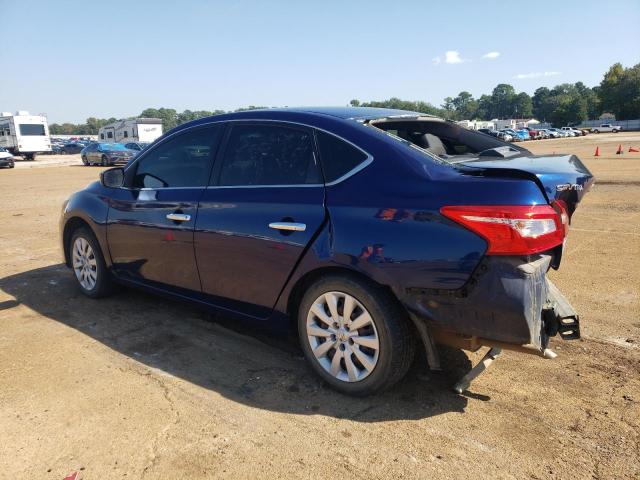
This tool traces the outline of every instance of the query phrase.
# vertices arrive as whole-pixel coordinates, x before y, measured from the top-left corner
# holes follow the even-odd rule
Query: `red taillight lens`
[[[481,236],[488,242],[487,255],[527,255],[548,250],[563,243],[565,231],[560,214],[549,205],[535,205],[533,206],[448,206],[441,208],[441,214],[462,225]]]

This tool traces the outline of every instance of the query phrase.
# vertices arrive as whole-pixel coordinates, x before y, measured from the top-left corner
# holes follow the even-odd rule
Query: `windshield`
[[[0,152],[7,152],[7,150],[2,147],[0,147]]]
[[[123,145],[119,144],[102,144],[101,146],[100,144],[100,149],[106,151],[125,151],[129,150]]]

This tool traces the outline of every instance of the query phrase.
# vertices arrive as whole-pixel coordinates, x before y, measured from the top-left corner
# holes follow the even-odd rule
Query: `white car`
[[[574,128],[572,127],[562,127],[561,130],[564,131],[569,132],[573,134],[573,136],[579,137],[582,136],[582,131]]]
[[[595,133],[595,134],[603,132],[608,132],[617,133],[621,131],[623,127],[617,126],[619,125],[605,124],[599,125],[601,126],[591,128],[591,133]]]
[[[14,168],[14,159],[12,154],[2,147],[0,147],[0,167],[5,167]]]

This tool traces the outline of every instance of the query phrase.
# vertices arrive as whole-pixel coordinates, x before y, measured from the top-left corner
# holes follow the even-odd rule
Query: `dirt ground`
[[[334,393],[314,377],[297,350],[278,337],[247,328],[248,336],[228,329],[194,308],[133,291],[124,291],[108,299],[93,301],[80,294],[69,271],[61,265],[57,225],[60,207],[66,196],[96,179],[100,168],[82,167],[78,156],[41,157],[34,162],[19,162],[13,170],[0,170],[0,308],[0,478],[59,479],[76,470],[86,479],[147,478],[455,478],[473,476],[481,478],[640,478],[640,153],[627,153],[628,146],[640,147],[640,133],[622,133],[526,143],[534,153],[577,153],[597,176],[597,186],[588,194],[575,215],[561,269],[550,275],[581,315],[584,338],[576,342],[551,341],[558,359],[548,360],[507,352],[461,396],[451,392],[451,386],[483,353],[446,352],[444,373],[431,374],[418,361],[406,379],[392,391],[372,398],[354,399]],[[619,143],[626,149],[623,156],[614,155]],[[599,145],[601,157],[592,156]]]

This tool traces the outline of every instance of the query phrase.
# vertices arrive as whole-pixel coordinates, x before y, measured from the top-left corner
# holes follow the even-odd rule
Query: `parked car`
[[[525,137],[525,134],[521,132],[511,129],[504,129],[500,131],[511,136],[514,142],[524,141],[524,140],[528,139],[528,133]]]
[[[529,133],[529,137],[532,139],[540,139],[544,138],[542,131],[528,127],[524,127]]]
[[[86,146],[85,144],[77,142],[71,142],[73,143],[68,143],[63,145],[61,149],[61,153],[64,154],[76,154],[81,152]]]
[[[402,378],[411,364],[415,346],[424,345],[432,369],[441,363],[434,342],[475,351],[483,345],[495,352],[503,348],[549,357],[548,339],[559,332],[564,339],[579,338],[578,316],[546,275],[549,268],[558,268],[571,217],[594,178],[575,155],[536,156],[523,148],[422,113],[372,108],[320,108],[255,110],[204,118],[175,127],[125,166],[102,171],[99,181],[72,195],[64,205],[59,227],[66,265],[71,268],[81,292],[92,299],[110,295],[114,283],[137,287],[253,321],[289,324],[298,334],[302,349],[313,370],[332,387],[349,394],[366,395],[391,386]],[[456,388],[460,391],[469,380],[467,376]]]
[[[518,129],[517,131],[522,137],[525,141],[529,140],[532,138],[529,131],[527,129],[523,128],[524,129]]]
[[[0,147],[0,167],[3,167],[14,168],[15,164],[13,155],[3,147]]]
[[[150,143],[144,142],[132,142],[124,145],[127,149],[139,152],[143,150],[150,145]]]
[[[548,129],[551,133],[552,131],[555,135],[554,139],[555,138],[565,138],[571,135],[569,133],[556,128],[550,128]]]
[[[616,133],[622,131],[622,127],[618,126],[619,125],[607,124],[601,124],[600,126],[591,128],[591,133],[596,133],[594,134],[602,133],[600,132],[605,133],[609,132]]]
[[[543,131],[546,136],[546,138],[559,138],[562,136],[554,129],[549,128],[548,129],[544,129],[540,130]]]
[[[137,152],[129,149],[123,145],[114,143],[91,143],[81,151],[81,158],[84,165],[100,165],[105,166],[114,165],[120,163],[126,163],[134,157]]]
[[[573,136],[583,136],[583,131],[575,128],[566,126],[567,127],[561,127],[561,130],[566,131],[573,133]]]
[[[478,131],[497,138],[505,142],[511,142],[514,138],[510,135],[500,131],[489,129],[478,129]]]

